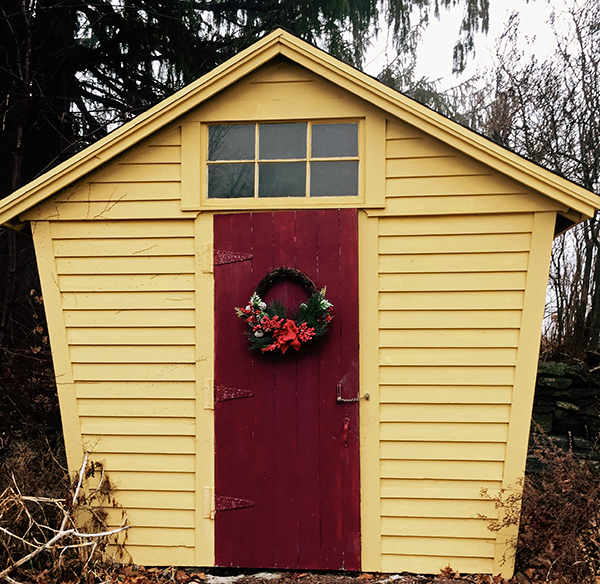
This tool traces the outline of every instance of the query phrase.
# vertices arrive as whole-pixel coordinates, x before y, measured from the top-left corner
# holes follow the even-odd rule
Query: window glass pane
[[[213,164],[208,166],[208,198],[246,198],[254,196],[254,163],[234,163],[232,164]]]
[[[208,155],[210,161],[217,160],[253,160],[255,148],[255,125],[216,125],[208,127],[209,135]]]
[[[312,162],[310,166],[310,196],[358,196],[358,161],[330,161],[328,162]]]
[[[263,163],[259,164],[259,180],[258,197],[301,197],[305,196],[306,174],[306,162],[293,162],[291,163]]]
[[[288,124],[259,124],[259,158],[263,160],[282,159],[299,159],[306,158],[307,123],[292,123]]]
[[[336,123],[334,124],[316,124],[312,126],[311,156],[316,158],[327,157],[345,157],[358,156],[358,123]]]

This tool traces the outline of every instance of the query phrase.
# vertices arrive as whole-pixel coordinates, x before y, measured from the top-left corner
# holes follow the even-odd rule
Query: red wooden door
[[[215,500],[216,504],[215,525],[216,565],[260,568],[360,570],[359,454],[358,403],[337,403],[336,390],[340,382],[344,399],[357,396],[358,388],[357,210],[309,210],[301,211],[216,215],[214,221],[215,270]],[[326,297],[334,304],[332,325],[328,335],[303,345],[299,350],[258,354],[248,351],[245,322],[236,316],[234,307],[245,307],[255,287],[269,271],[283,266],[297,268],[310,277],[319,288],[327,287]],[[297,283],[284,281],[273,286],[264,300],[280,299],[288,308],[288,316],[308,295]]]

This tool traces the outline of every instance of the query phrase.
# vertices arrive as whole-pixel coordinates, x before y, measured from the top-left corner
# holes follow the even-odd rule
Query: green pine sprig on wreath
[[[325,297],[326,287],[307,298],[306,302],[301,303],[295,316],[291,318],[287,318],[287,308],[277,300],[268,304],[264,302],[258,294],[254,292],[245,308],[236,308],[236,314],[246,322],[251,330],[247,331],[249,349],[264,352],[273,351],[279,349],[284,354],[290,346],[298,351],[301,344],[322,336],[328,332],[332,316],[333,305]]]

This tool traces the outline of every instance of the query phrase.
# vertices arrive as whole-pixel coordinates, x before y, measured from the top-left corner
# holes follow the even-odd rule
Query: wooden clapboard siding
[[[416,573],[435,573],[439,573],[439,566],[445,567],[449,565],[452,567],[460,565],[469,565],[468,573],[491,573],[493,569],[493,563],[486,558],[479,558],[435,555],[383,554],[382,559],[382,571],[387,572],[396,571],[395,566],[401,564],[406,567],[406,571]],[[427,549],[432,547],[429,540],[421,540],[421,547]]]
[[[165,304],[180,309],[193,309],[195,297],[192,291],[171,291],[167,296],[155,291],[143,291],[133,295],[126,292],[94,292],[72,293],[63,295],[63,308],[74,310],[109,309],[117,304],[125,309],[149,309],[158,310],[164,308]]]
[[[400,393],[403,404],[415,403],[424,404],[430,403],[435,404],[505,404],[510,405],[512,398],[512,386],[471,386],[467,387],[459,386],[455,387],[449,386],[381,386],[379,399],[381,403],[397,403]]]
[[[139,552],[133,557],[146,557],[151,558],[151,548],[164,546],[168,551],[186,548],[191,548],[189,552],[184,554],[180,553],[181,556],[188,558],[193,557],[194,538],[194,534],[193,530],[185,528],[173,528],[167,526],[163,527],[141,527],[129,530],[127,540],[127,549],[131,549],[132,556],[137,545]],[[170,560],[161,565],[172,565],[174,561]],[[189,564],[182,563],[184,566]]]
[[[90,449],[96,452],[113,453],[143,454],[151,452],[159,453],[168,455],[173,454],[194,454],[194,440],[193,436],[156,436],[104,435],[84,434],[83,437],[84,442],[89,445]]]
[[[107,468],[112,472],[119,471],[138,472],[144,472],[151,468],[154,473],[189,473],[193,474],[195,470],[195,460],[193,455],[187,454],[181,454],[163,453],[159,454],[151,453],[136,453],[132,454],[128,453],[103,453],[100,448],[92,455],[97,459],[103,459]]]
[[[532,214],[510,214],[502,213],[495,215],[479,215],[466,222],[464,218],[447,215],[442,215],[434,217],[421,217],[416,221],[403,216],[387,217],[379,222],[379,235],[383,238],[401,234],[408,238],[409,245],[412,239],[408,236],[426,236],[421,241],[421,246],[427,246],[427,238],[433,236],[449,236],[454,239],[460,233],[460,240],[464,241],[464,236],[473,235],[500,234],[531,234],[534,219]]]
[[[373,107],[312,72],[289,61],[279,60],[252,73],[239,82],[223,91],[218,100],[211,100],[189,114],[187,119],[202,121],[234,121],[245,120],[249,121],[328,118],[334,117],[343,118],[363,116],[374,109]]]
[[[463,347],[467,348],[488,347],[517,347],[518,339],[518,329],[464,329],[460,328],[454,329],[437,329],[433,335],[430,330],[412,330],[391,328],[389,329],[381,329],[379,333],[380,347],[386,347],[405,346],[430,348],[435,347]]]
[[[481,519],[480,515],[491,515],[495,514],[494,501],[485,501],[481,503],[476,495],[471,499],[454,498],[451,508],[446,503],[447,499],[437,499],[430,497],[426,499],[387,497],[383,495],[381,503],[382,515],[386,517],[413,518],[418,517],[456,519]],[[488,529],[487,538],[491,540],[491,533]],[[438,535],[433,531],[431,535]]]
[[[528,193],[518,184],[403,124],[387,124],[386,209],[377,226],[378,281],[379,417],[381,568],[436,572],[447,564],[464,571],[492,571],[496,540],[482,516],[497,517],[493,503],[480,497],[481,487],[495,492],[502,486],[519,343],[535,211],[548,210],[548,201]]]
[[[487,383],[491,385],[512,385],[514,381],[514,367],[455,366],[442,366],[436,367],[420,366],[392,367],[383,365],[380,369],[380,383],[385,384],[397,384],[401,379],[409,385],[423,384],[456,385],[483,385]]]
[[[162,364],[128,363],[121,364],[105,363],[96,363],[88,364],[73,363],[73,376],[75,381],[133,381],[143,382],[148,381],[174,380],[179,381],[195,381],[194,364],[179,365],[175,364]]]
[[[471,253],[480,247],[488,253],[509,252],[528,252],[531,242],[531,233],[515,233],[508,237],[503,233],[486,233],[476,234],[466,233],[457,238],[451,234],[433,235],[419,235],[398,237],[398,234],[388,235],[381,239],[379,250],[381,254],[409,253],[413,250],[421,254],[430,253],[434,254],[444,249],[446,253]]]
[[[383,534],[390,536],[421,537],[425,538],[432,537],[454,537],[461,538],[486,539],[490,538],[490,532],[485,522],[478,518],[465,519],[443,518],[386,517],[382,519]],[[430,551],[435,555],[435,550]]]
[[[509,423],[510,406],[501,404],[411,404],[403,403],[401,394],[394,403],[385,403],[380,406],[380,418],[382,422],[400,423],[404,422],[459,423],[466,423],[470,420],[476,420],[481,423]]]
[[[401,423],[389,422],[381,424],[381,439],[408,441],[416,440],[423,441],[439,441],[439,437],[443,436],[446,442],[480,442],[484,440],[488,442],[507,442],[508,424],[491,422],[483,423],[468,420],[463,422],[405,422]]]
[[[454,311],[444,310],[434,311],[430,310],[424,311],[400,311],[390,310],[380,312],[381,328],[388,328],[431,329],[449,329],[461,327],[474,328],[505,328],[518,329],[520,325],[520,312],[515,310],[508,310],[504,311],[498,310],[478,311],[466,310]]]
[[[168,381],[148,382],[143,384],[133,381],[108,382],[110,381],[90,382],[81,382],[75,384],[75,390],[78,398],[98,398],[103,399],[114,398],[119,399],[130,398],[149,400],[158,399],[164,399],[166,395],[170,400],[177,399],[181,399],[186,400],[195,398],[195,393],[196,389],[195,382],[178,382],[167,380]]]
[[[129,530],[134,533],[137,529],[152,528],[185,529],[193,528],[194,514],[193,510],[179,509],[151,509],[127,508],[127,514],[130,524],[136,526]],[[108,525],[118,525],[120,521],[121,510],[113,508],[106,509],[108,515],[107,518]]]
[[[492,271],[486,272],[470,272],[466,271],[462,273],[450,273],[446,272],[430,273],[381,274],[379,278],[380,292],[395,291],[473,291],[491,289],[498,291],[507,290],[517,290],[521,291],[525,289],[526,276],[525,272],[511,272],[497,273]]]
[[[388,121],[386,144],[386,209],[380,213],[388,216],[433,215],[461,215],[471,213],[523,213],[541,211],[569,211],[565,207],[552,200],[532,192],[515,181],[494,171],[489,167],[440,142],[405,123]]]
[[[164,530],[156,530],[159,532],[152,541],[154,543],[148,543],[141,545],[135,543],[130,539],[127,540],[127,552],[132,558],[147,557],[151,563],[160,566],[167,566],[171,565],[182,566],[190,565],[190,558],[193,558],[194,548],[193,544],[175,543],[174,538],[166,538],[170,531],[165,534]]]
[[[413,262],[412,252],[408,252],[391,255],[382,255],[379,260],[380,266],[380,273],[431,273],[443,265],[444,273],[465,272],[489,272],[492,265],[495,271],[506,272],[524,272],[527,267],[528,254],[523,252],[483,253],[460,254],[456,253],[422,254],[417,266]],[[121,269],[119,264],[115,269]],[[99,266],[100,270],[104,266]]]
[[[438,348],[430,350],[420,347],[403,348],[402,347],[380,349],[380,364],[385,365],[425,365],[429,366],[452,365],[483,365],[487,366],[498,365],[513,365],[516,358],[516,349],[504,348],[475,348],[468,353],[460,348]]]
[[[193,256],[174,255],[170,256],[148,256],[138,255],[126,257],[104,257],[96,255],[95,257],[56,258],[57,274],[71,274],[75,275],[84,274],[142,274],[173,273],[190,274],[194,272],[194,265]]]
[[[160,327],[169,328],[173,326],[179,328],[193,321],[194,310],[181,310],[176,308],[172,309],[145,310],[125,309],[90,310],[64,310],[66,327],[112,327],[116,328],[132,326],[137,327]]]
[[[481,496],[481,489],[485,489],[489,493],[498,493],[499,487],[496,481],[467,480],[458,478],[443,480],[438,479],[434,480],[428,479],[423,479],[416,483],[415,480],[399,478],[386,478],[380,480],[381,487],[379,496],[385,496],[385,492],[392,491],[400,496],[408,498],[423,498],[456,499],[469,498],[473,500],[478,500]]]
[[[194,290],[194,274],[154,274],[134,274],[132,275],[107,275],[96,282],[85,275],[68,275],[58,276],[58,282],[64,292],[118,291],[125,292],[134,292],[139,290],[158,291],[168,291],[172,290],[185,291]]]
[[[72,240],[91,239],[108,240],[115,239],[119,240],[157,238],[165,237],[169,240],[174,239],[194,237],[194,222],[171,220],[162,220],[154,218],[153,220],[139,221],[88,221],[82,220],[74,222],[51,222],[50,227],[54,244],[59,246],[61,240]],[[124,245],[128,245],[125,240]]]
[[[481,442],[446,442],[441,438],[436,442],[418,442],[382,441],[380,451],[381,458],[394,460],[401,457],[407,460],[484,460],[503,461],[506,453],[505,443]]]
[[[71,348],[71,358],[73,363],[195,363],[195,348],[191,346],[164,345],[166,346],[154,345],[147,346],[143,344],[137,345],[133,344],[129,345],[100,346],[90,345],[76,345]],[[144,339],[142,334],[139,339]]]
[[[178,218],[182,217],[181,204],[181,165],[182,155],[180,126],[176,125],[155,137],[150,137],[134,148],[117,157],[82,180],[72,185],[23,214],[23,219],[38,220],[48,219],[56,221],[129,220],[135,218],[151,220],[158,218]]]
[[[183,564],[193,565],[196,557],[195,542],[197,493],[196,296],[197,247],[195,222],[184,220],[105,220],[83,221],[83,200],[76,201],[82,189],[75,196],[60,202],[77,221],[53,220],[50,225],[56,277],[61,289],[61,304],[81,431],[81,442],[104,467],[116,489],[116,497],[126,509],[131,527],[127,540],[128,550],[138,562],[157,563],[165,549]],[[147,174],[150,165],[164,159],[171,165],[181,155],[177,144],[144,147],[140,151],[144,163],[137,166],[135,155],[123,163]],[[125,183],[106,184],[89,189],[91,206],[111,204],[111,197],[132,192]],[[148,201],[158,205],[162,198],[173,201],[178,189],[159,189],[156,182],[148,182]],[[108,522],[115,527],[121,520],[119,511],[111,511]],[[134,170],[118,168],[119,181],[134,174]]]
[[[380,294],[380,309],[385,310],[477,310],[520,309],[523,303],[523,291],[512,291],[496,292],[492,291],[448,292],[442,293],[425,291],[423,292],[389,292]]]
[[[117,417],[109,418],[98,416],[90,416],[81,418],[81,430],[83,434],[123,436],[128,435],[158,436],[162,435],[171,436],[193,436],[195,431],[195,420],[190,418],[162,418],[158,420],[145,417]]]
[[[150,400],[140,399],[80,399],[78,401],[78,409],[81,417],[90,416],[128,417],[177,418],[193,418],[195,414],[195,400],[157,399]]]
[[[194,239],[190,237],[176,237],[162,238],[158,237],[131,237],[126,239],[86,238],[58,239],[54,241],[54,249],[57,258],[67,258],[103,256],[118,257],[123,256],[129,258],[141,255],[145,257],[160,256],[176,256],[186,252],[192,256],[194,252]]]
[[[195,510],[195,498],[194,493],[140,490],[125,490],[121,489],[118,498],[120,504],[127,509],[180,509]]]
[[[448,538],[430,537],[428,543],[432,549],[435,549],[438,555],[446,554],[452,557],[460,556],[470,558],[483,558],[489,555],[493,550],[495,543],[494,538],[482,539],[472,539],[458,540],[454,538]],[[402,543],[403,555],[412,555],[421,553],[423,548],[423,542],[418,538],[402,538]],[[382,550],[383,554],[390,553],[394,553],[396,543],[393,538],[382,537]]]
[[[87,192],[85,196],[86,201],[92,203],[108,203],[107,207],[111,207],[114,203],[147,201],[154,204],[163,201],[176,200],[180,194],[179,180],[142,183],[122,182],[92,182],[87,185]],[[79,202],[76,197],[71,197],[73,203]],[[68,203],[69,199],[62,199],[58,202]]]
[[[391,460],[381,459],[381,476],[388,478],[400,476],[417,480],[426,479],[444,479],[449,480],[456,476],[468,480],[501,481],[503,474],[503,463],[496,461],[459,461],[437,460],[426,462],[422,460],[407,460],[398,458]]]

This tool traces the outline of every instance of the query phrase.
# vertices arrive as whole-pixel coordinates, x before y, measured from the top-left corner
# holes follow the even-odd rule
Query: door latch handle
[[[342,382],[337,383],[337,397],[336,401],[339,403],[347,403],[358,402],[362,399],[365,399],[367,402],[370,398],[369,392],[366,392],[364,396],[361,397],[359,393],[358,393],[357,397],[353,398],[342,398],[341,394],[342,390]]]

